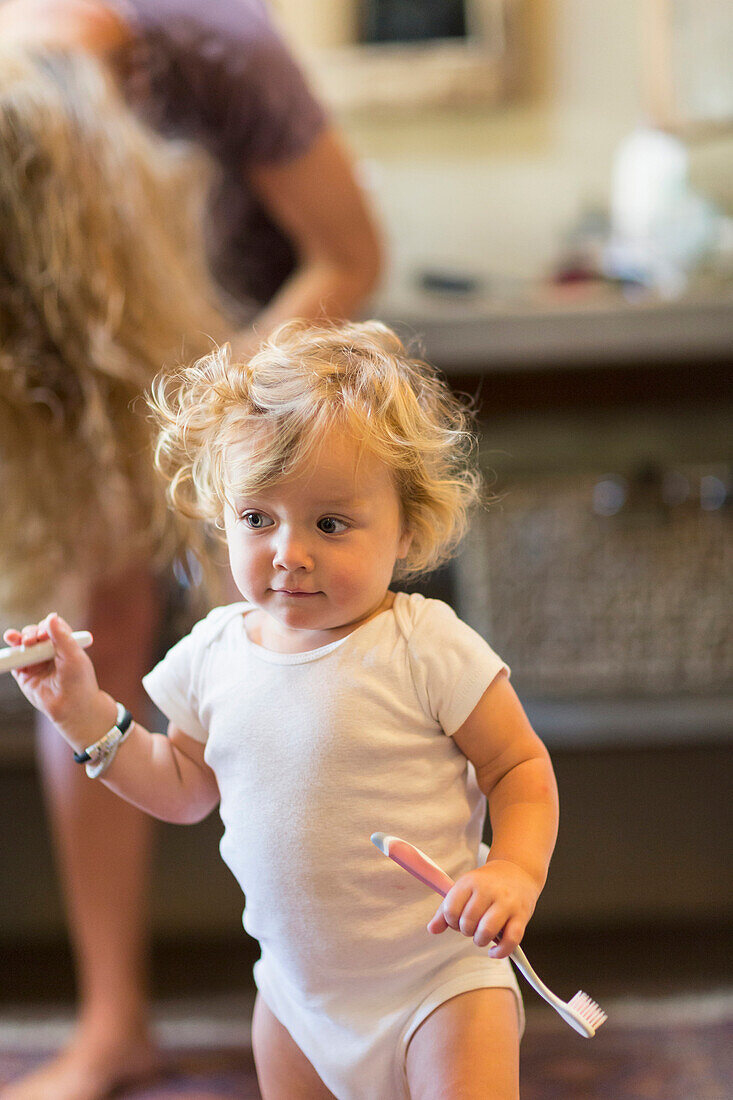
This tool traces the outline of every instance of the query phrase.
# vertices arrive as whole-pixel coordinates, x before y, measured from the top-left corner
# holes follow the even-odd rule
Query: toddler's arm
[[[127,738],[101,778],[113,791],[152,815],[173,823],[192,823],[205,817],[219,801],[218,787],[213,773],[204,760],[204,746],[171,723],[167,736],[149,732],[135,721]],[[92,662],[74,639],[70,627],[54,612],[38,625],[24,628],[23,632],[8,630],[4,640],[11,645],[31,645],[49,636],[57,652],[52,660],[13,671],[13,675],[27,699],[51,720],[74,751],[80,751],[99,740],[116,723],[117,703],[98,686]]]
[[[533,730],[506,674],[500,674],[491,684],[468,719],[454,735],[454,741],[475,766],[478,783],[488,800],[493,837],[487,864],[460,877],[440,905],[427,928],[437,934],[449,927],[471,936],[480,947],[501,936],[501,941],[490,953],[496,957],[506,957],[521,940],[545,881],[557,834],[558,808],[556,781],[547,751]]]

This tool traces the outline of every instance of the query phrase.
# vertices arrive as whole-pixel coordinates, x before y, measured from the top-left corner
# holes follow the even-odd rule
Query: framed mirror
[[[733,0],[646,0],[647,25],[646,29],[648,97],[652,119],[657,125],[680,132],[732,128],[733,124]]]
[[[506,98],[512,86],[517,52],[517,8],[522,0],[270,0],[274,13],[295,51],[299,54],[317,91],[331,107],[341,111],[389,112],[492,102]]]

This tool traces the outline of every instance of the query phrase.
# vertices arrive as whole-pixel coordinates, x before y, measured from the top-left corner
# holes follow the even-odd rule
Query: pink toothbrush
[[[534,971],[521,948],[516,947],[509,957],[529,983],[558,1013],[568,1024],[584,1037],[593,1037],[596,1031],[607,1019],[606,1013],[583,991],[578,991],[568,1003],[556,996],[540,979]],[[371,836],[371,840],[380,851],[420,881],[444,897],[453,885],[453,880],[421,850],[404,840],[378,831]]]

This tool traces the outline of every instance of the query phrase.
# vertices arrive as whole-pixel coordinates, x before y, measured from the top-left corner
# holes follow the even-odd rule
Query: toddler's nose
[[[296,533],[285,530],[281,530],[275,549],[273,563],[275,567],[285,571],[292,572],[299,569],[309,570],[313,568],[313,559],[305,540]]]

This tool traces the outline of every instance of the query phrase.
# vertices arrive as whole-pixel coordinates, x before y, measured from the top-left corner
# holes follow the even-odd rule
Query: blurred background
[[[732,918],[730,769],[733,741],[732,529],[733,273],[733,10],[726,1],[474,0],[462,4],[279,0],[272,4],[280,24],[345,130],[384,223],[389,267],[370,312],[393,324],[481,406],[481,460],[496,502],[477,519],[460,558],[429,584],[490,640],[512,666],[514,683],[554,760],[560,786],[562,831],[546,889],[525,943],[541,975],[569,996],[581,982],[597,1000],[706,994],[730,1020]],[[32,747],[31,717],[9,677],[0,683],[0,949],[4,954],[3,995],[10,1002],[61,1001],[72,992],[71,968]],[[221,827],[216,814],[198,828],[160,827],[153,895],[154,978],[159,996],[226,993],[247,981],[255,949],[241,940],[239,890],[215,854]],[[648,1092],[643,1095],[724,1096],[714,1082],[708,1092]]]

